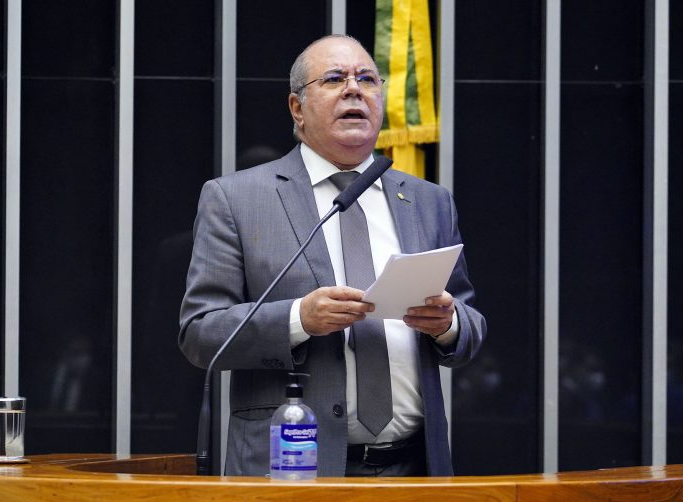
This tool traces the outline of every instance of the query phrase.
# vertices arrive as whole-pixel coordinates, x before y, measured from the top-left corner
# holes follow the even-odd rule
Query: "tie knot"
[[[354,171],[344,171],[334,174],[329,178],[334,185],[341,191],[345,190],[361,173]]]

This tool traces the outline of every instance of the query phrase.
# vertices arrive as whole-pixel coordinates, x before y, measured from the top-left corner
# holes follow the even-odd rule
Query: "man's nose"
[[[345,96],[351,94],[355,94],[357,95],[362,94],[362,90],[358,83],[356,76],[348,76],[345,80],[345,85],[342,94]]]

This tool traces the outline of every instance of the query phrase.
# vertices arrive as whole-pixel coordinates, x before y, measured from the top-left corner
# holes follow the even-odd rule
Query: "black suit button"
[[[344,411],[342,406],[339,404],[335,404],[332,410],[334,415],[338,417],[343,415]]]

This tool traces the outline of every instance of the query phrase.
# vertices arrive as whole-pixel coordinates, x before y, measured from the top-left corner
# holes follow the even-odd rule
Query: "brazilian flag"
[[[395,168],[423,178],[425,171],[424,151],[417,144],[439,142],[439,126],[435,111],[433,65],[428,0],[376,0],[375,57],[379,72],[386,80],[384,91],[384,120],[376,146],[393,159]]]

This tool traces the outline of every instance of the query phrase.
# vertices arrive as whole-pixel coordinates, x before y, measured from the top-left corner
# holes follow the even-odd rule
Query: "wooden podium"
[[[320,478],[314,481],[297,483],[278,482],[256,477],[194,477],[194,455],[136,455],[126,458],[103,454],[56,454],[30,457],[29,464],[0,464],[0,502],[67,501],[110,501],[171,502],[251,500],[268,501],[378,501],[448,500],[504,502],[553,501],[625,501],[668,502],[683,501],[683,465],[622,468],[553,474],[428,478]]]

